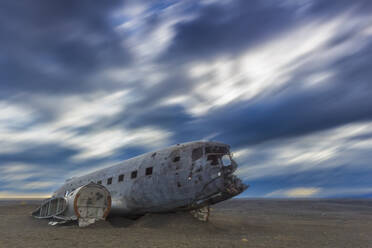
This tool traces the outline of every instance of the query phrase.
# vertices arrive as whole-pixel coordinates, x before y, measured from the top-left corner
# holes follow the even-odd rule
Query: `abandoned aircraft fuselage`
[[[111,195],[111,209],[110,214],[139,215],[151,212],[161,212],[187,210],[192,210],[211,205],[230,198],[243,192],[247,187],[233,173],[237,166],[232,158],[229,145],[216,142],[200,142],[182,143],[162,150],[141,155],[125,161],[111,167],[102,169],[87,175],[66,180],[65,184],[54,193],[52,198],[59,198],[66,197],[79,187],[92,183],[100,184],[108,189]]]

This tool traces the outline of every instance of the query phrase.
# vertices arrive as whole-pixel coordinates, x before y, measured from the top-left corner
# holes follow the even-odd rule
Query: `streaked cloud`
[[[293,198],[310,197],[316,196],[321,190],[320,188],[292,188],[294,189],[278,190],[274,191],[265,195],[267,197],[289,197]]]
[[[299,188],[282,189],[276,190],[272,192],[266,194],[265,197],[272,198],[280,198],[284,197],[295,198],[312,198],[343,197],[350,197],[364,195],[368,195],[372,194],[372,187],[362,188],[345,187],[337,188],[326,188],[326,189],[314,187],[297,187]]]
[[[236,159],[243,163],[248,163],[247,165],[238,169],[238,174],[247,180],[252,179],[256,179],[261,177],[276,176],[295,172],[302,173],[307,170],[322,169],[326,170],[332,167],[347,166],[351,167],[366,166],[369,160],[364,158],[365,150],[364,145],[370,144],[372,136],[361,140],[355,138],[369,133],[372,127],[372,122],[350,124],[332,129],[299,137],[270,142],[250,148],[240,150],[235,155]],[[255,159],[261,154],[267,154],[267,157]],[[358,159],[358,162],[353,160]]]

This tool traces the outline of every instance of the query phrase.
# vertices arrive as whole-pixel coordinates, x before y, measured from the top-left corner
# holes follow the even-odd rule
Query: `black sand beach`
[[[193,218],[189,213],[151,214],[142,217],[136,220],[132,220],[121,217],[111,217],[106,221],[102,221],[86,228],[79,228],[75,223],[61,226],[49,226],[47,220],[37,220],[30,217],[30,212],[37,207],[37,201],[28,200],[10,201],[0,201],[0,247],[98,247],[297,247],[361,247],[365,248],[372,247],[372,200],[274,200],[236,199],[221,203],[212,207],[211,217],[208,223],[201,222]]]

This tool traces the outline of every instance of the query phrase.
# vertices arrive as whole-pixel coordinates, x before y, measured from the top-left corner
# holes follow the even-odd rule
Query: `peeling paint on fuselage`
[[[144,154],[122,162],[111,167],[102,169],[84,176],[73,178],[69,180],[59,189],[54,194],[54,196],[64,196],[66,192],[70,192],[77,188],[90,182],[101,183],[110,191],[112,199],[111,214],[136,215],[143,214],[149,212],[165,212],[178,210],[191,210],[206,205],[212,204],[230,198],[246,189],[243,184],[239,185],[239,192],[231,194],[226,191],[226,180],[231,177],[232,172],[227,173],[220,158],[217,164],[208,159],[208,154],[206,154],[206,150],[211,153],[210,149],[206,149],[206,147],[215,147],[217,152],[224,152],[217,156],[229,155],[229,146],[225,144],[216,142],[204,142],[203,141],[180,144],[161,150]],[[137,171],[137,178],[130,178],[133,171]],[[146,175],[146,169],[152,167],[151,175]],[[119,181],[119,175],[124,175],[123,181]],[[112,178],[112,184],[107,184],[108,178]]]

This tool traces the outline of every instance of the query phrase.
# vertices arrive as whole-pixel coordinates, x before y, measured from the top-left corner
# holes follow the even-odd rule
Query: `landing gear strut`
[[[207,206],[194,210],[190,211],[191,214],[197,219],[201,221],[207,222],[209,218],[210,213],[210,209],[209,206]]]

